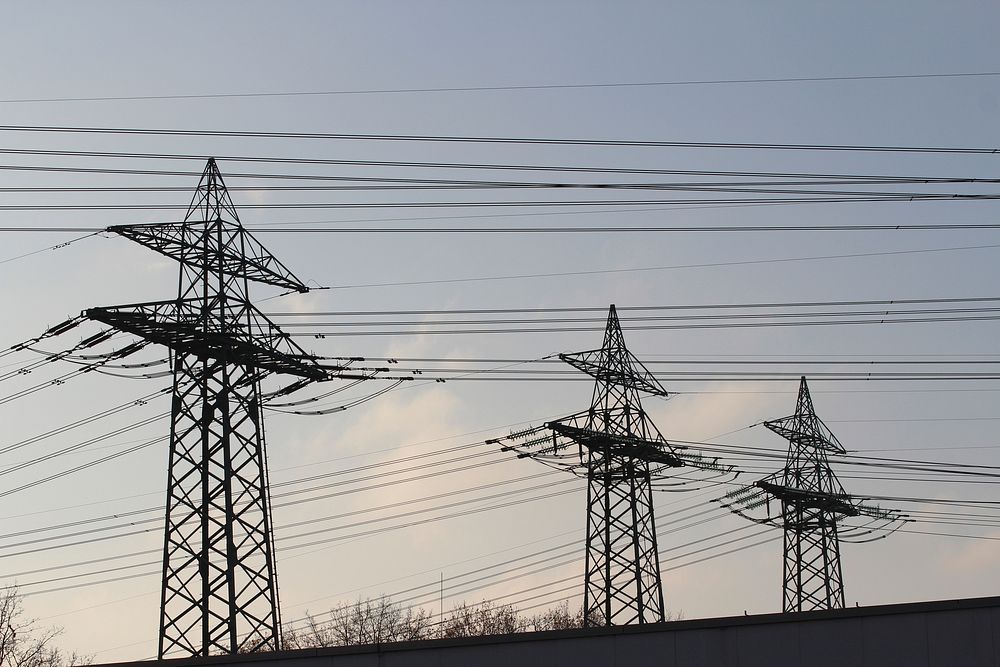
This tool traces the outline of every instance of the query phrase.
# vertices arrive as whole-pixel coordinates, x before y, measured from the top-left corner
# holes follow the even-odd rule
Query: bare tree
[[[507,634],[528,631],[528,622],[521,617],[517,609],[511,605],[495,605],[488,600],[476,605],[469,605],[464,602],[453,609],[448,618],[445,619],[439,631],[439,637],[464,637]]]
[[[584,613],[582,605],[575,613],[570,614],[568,602],[564,602],[528,619],[528,626],[534,631],[580,628],[584,627]],[[588,627],[600,627],[604,625],[604,615],[598,611],[590,613]],[[668,622],[673,621],[683,620],[683,612],[674,612],[666,610],[664,620]]]
[[[308,615],[305,629],[287,631],[284,637],[285,647],[296,648],[328,646],[342,646],[396,642],[430,638],[432,634],[430,627],[430,614],[424,610],[405,609],[384,596],[377,598],[360,599],[353,603],[344,603],[331,609],[329,621],[320,623],[313,615]]]
[[[583,627],[583,612],[582,607],[574,614],[570,614],[568,602],[565,601],[555,607],[546,610],[529,618],[527,624],[533,631],[556,630],[570,629]]]
[[[434,623],[432,614],[423,609],[404,608],[384,596],[338,605],[329,611],[330,620],[321,621],[312,615],[307,615],[305,626],[298,629],[287,629],[283,637],[283,645],[288,648],[306,648],[385,643],[440,638],[450,638],[508,634],[533,631],[570,629],[583,627],[583,607],[571,614],[567,602],[533,616],[523,617],[514,605],[498,605],[488,600],[477,604],[460,603],[442,621]],[[602,618],[592,618],[590,625],[599,626],[603,624]],[[668,620],[678,620],[680,615],[668,614]]]
[[[0,667],[62,667],[66,665],[87,665],[93,660],[88,656],[81,656],[74,652],[68,655],[64,654],[53,642],[62,633],[62,628],[45,628],[39,627],[36,620],[26,617],[22,599],[16,587],[0,588]]]

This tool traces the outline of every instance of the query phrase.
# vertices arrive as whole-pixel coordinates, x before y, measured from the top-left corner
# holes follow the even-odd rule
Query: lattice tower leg
[[[836,519],[829,512],[803,507],[796,503],[787,502],[782,504],[785,520],[784,533],[783,611],[788,612],[844,608],[844,591]]]
[[[587,533],[585,565],[584,620],[587,626],[659,622],[664,621],[664,606],[660,577],[651,486],[648,462],[628,458],[605,456],[591,452],[589,456]]]
[[[174,356],[174,378],[164,550],[159,658],[169,654],[204,655],[278,649],[281,641],[265,450],[260,403],[259,370],[183,354]]]

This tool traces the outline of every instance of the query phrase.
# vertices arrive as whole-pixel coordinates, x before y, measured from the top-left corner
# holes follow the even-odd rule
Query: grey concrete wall
[[[1000,598],[974,599],[882,606],[831,611],[683,621],[655,625],[533,633],[486,638],[416,642],[371,646],[290,651],[275,653],[163,661],[171,667],[239,665],[249,667],[566,667],[608,666],[653,667],[1000,667]],[[149,663],[118,663],[135,667]]]

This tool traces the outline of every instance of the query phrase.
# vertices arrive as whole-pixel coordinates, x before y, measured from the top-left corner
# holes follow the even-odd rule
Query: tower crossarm
[[[849,495],[831,494],[805,490],[776,484],[765,480],[755,482],[756,486],[781,501],[795,504],[799,506],[828,512],[842,516],[856,516],[861,513]]]
[[[606,453],[614,456],[629,457],[666,465],[670,467],[681,467],[685,465],[684,461],[667,447],[665,442],[637,437],[606,432],[577,426],[560,421],[553,421],[546,425],[556,433],[567,438],[598,455]]]
[[[765,427],[789,441],[792,446],[807,447],[843,454],[847,451],[836,437],[817,415],[811,397],[805,376],[800,379],[800,384],[795,413],[789,416],[774,420],[764,422]]]
[[[607,384],[620,386],[654,395],[666,397],[670,394],[636,357],[626,350],[622,350],[629,363],[623,368],[616,366],[609,366],[606,361],[607,351],[602,349],[573,353],[560,354],[559,358],[563,361],[595,378],[599,381]]]
[[[221,359],[228,362],[301,377],[319,381],[328,379],[329,374],[262,313],[248,302],[237,302],[237,319],[250,323],[238,327],[230,325],[224,328],[204,315],[201,299],[183,299],[117,306],[92,308],[84,311],[83,316],[168,347],[175,351],[203,358]]]
[[[184,222],[137,225],[119,225],[108,227],[106,231],[118,234],[186,265],[202,270],[217,271],[253,281],[303,293],[310,290],[240,224],[232,222],[189,220]],[[223,225],[225,229],[225,242],[221,248],[208,254],[201,252],[204,242],[203,235],[216,233],[215,225]]]
[[[789,441],[801,446],[814,448],[842,454],[846,453],[846,450],[836,437],[816,415],[793,415],[779,419],[764,422],[764,426]]]

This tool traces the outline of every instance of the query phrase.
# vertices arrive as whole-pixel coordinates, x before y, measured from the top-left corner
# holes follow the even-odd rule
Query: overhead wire
[[[893,459],[885,457],[868,457],[860,456],[865,461],[852,462],[862,465],[883,467],[899,469],[925,470],[930,471],[941,472],[938,469],[922,468],[912,465],[921,463],[934,464],[940,464],[954,468],[959,473],[964,475],[967,471],[962,468],[971,468],[992,470],[1000,468],[996,466],[989,466],[958,464],[950,464],[939,462],[923,462],[911,459]],[[679,443],[697,444],[703,449],[710,451],[714,448],[717,452],[720,450],[724,452],[733,450],[733,446],[718,445],[714,443],[693,443],[689,441],[676,441]],[[26,535],[44,530],[49,530],[53,528],[60,528],[69,527],[66,525],[60,525],[54,527],[39,529],[19,533],[16,535]],[[354,483],[368,479],[371,477],[362,477],[352,480],[347,480],[347,483]],[[158,508],[147,508],[149,509],[133,512],[132,514],[144,513],[150,511],[154,511]],[[770,450],[774,452],[771,456],[774,458],[781,458],[781,453],[776,450]],[[417,458],[424,458],[429,455],[435,455],[440,452],[432,452],[427,454],[417,455]],[[76,526],[81,524],[90,523],[91,521],[85,520],[79,522],[75,522],[69,526]],[[316,477],[315,476],[297,481],[296,479],[296,483],[308,482]],[[750,454],[759,458],[760,454],[751,448]],[[108,519],[113,517],[100,517],[92,521],[97,521]],[[361,489],[347,490],[346,493],[351,493]],[[6,545],[9,546],[23,546],[24,542],[14,545]],[[995,477],[997,473],[985,473]],[[375,465],[382,465],[395,462],[388,462]],[[402,471],[389,471],[393,473],[404,472]],[[361,469],[370,469],[367,465]],[[453,491],[445,495],[454,495]],[[113,515],[116,519],[121,514]],[[934,502],[930,498],[926,502]],[[45,542],[53,538],[45,538]],[[63,538],[67,536],[63,535],[57,538]],[[316,498],[305,499],[307,500],[315,500]],[[394,505],[407,504],[405,503],[398,503]],[[848,464],[853,461],[847,460]],[[983,517],[972,517],[978,519]],[[104,530],[107,528],[102,528],[98,530]],[[469,492],[467,490],[459,492]],[[379,509],[388,509],[386,508],[376,508]],[[872,461],[866,460],[871,458]],[[434,462],[437,464],[442,462]],[[93,531],[87,531],[88,533]]]
[[[887,306],[966,303],[987,303],[1000,302],[1000,296],[964,296],[958,297],[832,300],[820,301],[750,302],[719,302],[700,304],[682,304],[616,305],[616,311],[626,313],[645,311],[680,310],[708,310],[856,306],[868,306],[883,305]],[[325,316],[347,317],[352,316],[447,315],[459,314],[466,315],[504,314],[595,313],[607,313],[608,305],[565,307],[469,308],[386,310],[290,311],[272,311],[264,313],[270,317],[292,317]],[[347,361],[355,357],[335,357]]]
[[[688,323],[627,326],[628,331],[703,330],[717,329],[780,328],[834,326],[952,323],[991,322],[1000,319],[998,315],[937,315],[921,317],[873,317],[851,319],[835,317],[824,319],[807,319],[788,321]],[[583,327],[547,326],[543,327],[511,327],[452,329],[420,329],[376,330],[372,329],[345,331],[304,331],[288,334],[293,337],[303,337],[320,339],[333,337],[360,336],[412,336],[555,333],[603,332],[603,327],[595,326]]]
[[[580,562],[581,558],[577,555],[564,561],[565,555],[557,552],[579,549],[579,542],[571,541],[521,557],[508,560],[449,576],[447,586],[443,586],[443,591],[451,598],[493,586]],[[393,603],[412,608],[436,600],[440,591],[435,590],[406,597],[399,596],[422,590],[436,588],[439,582],[433,581],[426,584],[395,591],[387,596]],[[732,531],[728,530],[667,548],[661,547],[660,556],[688,547],[704,543],[749,528],[745,526]],[[665,531],[664,526],[686,520],[682,517],[660,526],[656,536],[662,541],[666,535],[686,529],[688,525]],[[473,575],[491,571],[508,565],[514,566],[491,574],[464,581]],[[698,553],[747,538],[743,537],[693,552]],[[517,575],[500,579],[498,577],[532,567],[537,569]],[[317,618],[308,616],[290,621],[292,625]],[[559,582],[581,579],[578,574]],[[725,513],[716,512],[716,519],[726,517]],[[529,559],[545,554],[551,554],[535,561]],[[762,532],[771,532],[770,528]]]
[[[255,234],[448,234],[587,234],[656,233],[724,233],[821,232],[950,231],[986,231],[1000,229],[1000,223],[913,223],[891,224],[863,223],[854,224],[770,225],[751,225],[655,226],[569,226],[469,227],[328,227],[304,226],[311,224],[307,221],[298,227],[247,226],[246,230]],[[67,233],[104,232],[107,228],[76,226],[7,226],[0,226],[0,232],[17,233]],[[466,217],[495,217],[491,216],[455,216],[456,220]],[[584,215],[588,211],[576,212]]]
[[[772,318],[811,317],[853,317],[919,315],[989,314],[1000,311],[1000,306],[978,306],[974,307],[930,308],[881,308],[877,310],[837,310],[794,312],[783,312],[779,311],[739,313],[663,315],[637,314],[630,317],[625,324],[633,329],[641,323],[656,322],[715,320],[738,320]],[[560,316],[546,315],[529,318],[499,317],[472,319],[425,319],[392,320],[372,319],[357,321],[326,321],[320,320],[302,322],[296,319],[283,323],[282,327],[315,326],[340,327],[383,326],[387,327],[477,325],[566,324],[601,324],[607,318],[599,316]],[[308,312],[301,315],[308,316]]]
[[[804,184],[992,184],[997,179],[960,176],[946,176],[921,174],[899,175],[886,174],[777,171],[684,169],[644,167],[612,167],[608,166],[482,163],[451,163],[408,161],[350,161],[322,162],[333,166],[361,166],[427,168],[438,168],[448,170],[483,170],[585,173],[636,176],[708,177],[726,179],[770,179],[777,182],[800,181]],[[237,172],[226,169],[226,177],[229,181],[254,180],[268,180],[410,184],[502,185],[506,183],[530,185],[534,184],[559,186],[559,182],[521,181],[496,181],[480,179],[430,178],[275,172]],[[196,178],[201,177],[201,171],[154,168],[127,168],[89,167],[43,164],[0,164],[0,171],[17,171],[125,176],[162,176]],[[46,156],[153,159],[166,154],[124,153],[47,153]],[[208,155],[178,154],[171,158],[205,161]],[[168,189],[156,191],[190,191],[190,187],[176,186],[159,186]],[[233,186],[237,190],[257,189],[247,186]],[[253,161],[253,156],[245,156],[247,161]],[[306,164],[317,164],[313,159]],[[745,181],[752,184],[760,181]]]
[[[36,103],[174,100],[211,99],[374,95],[428,93],[492,92],[639,88],[765,84],[926,80],[966,78],[986,78],[998,76],[1000,72],[984,71],[967,72],[911,73],[744,78],[643,81],[625,81],[502,85],[399,88],[237,92],[221,93],[203,93],[69,97],[15,98],[1,99],[0,103],[11,104]]]
[[[308,542],[281,547],[287,550],[311,547],[316,545],[355,539],[384,533],[390,531],[422,525],[447,519],[469,516],[484,512],[552,498],[576,492],[575,488],[562,491],[553,492],[460,511],[452,514],[413,520],[405,523],[368,529],[345,535],[322,538]],[[151,576],[159,573],[157,570],[138,574],[73,585],[46,590],[27,593],[33,595],[107,583],[145,576]],[[358,522],[352,525],[356,527],[370,522]],[[321,531],[316,531],[316,534],[329,532],[336,529]],[[132,533],[137,535],[149,531],[136,531]],[[80,540],[79,544],[89,543]],[[19,555],[32,552],[23,552]]]
[[[135,575],[128,575],[121,577],[115,577],[110,579],[106,579],[94,583],[106,583],[114,581],[120,581],[133,578],[144,576],[143,572]],[[708,547],[699,549],[683,556],[676,557],[668,560],[674,560],[692,555],[696,555],[704,552],[714,547]],[[763,544],[767,542],[774,541],[777,537],[748,545],[743,546],[734,550],[734,551],[738,551],[744,548],[750,548],[759,544]],[[108,572],[122,571],[136,567],[140,567],[142,565],[132,564],[134,565],[120,567]],[[740,541],[746,538],[736,538],[719,545],[715,545],[714,548],[716,548]],[[688,565],[705,560],[721,556],[728,552],[723,552],[725,553],[712,555],[687,564]],[[51,590],[64,590],[67,588],[75,588],[80,586],[91,585],[93,584],[78,584],[67,587],[60,587]],[[984,525],[982,522],[976,523],[967,523],[963,525],[979,526]],[[60,581],[68,579],[69,578],[57,578],[57,581]],[[926,533],[929,531],[908,531],[911,532],[917,532]],[[965,537],[971,537],[967,535],[960,535],[956,534],[956,536]],[[728,535],[732,533],[728,531],[722,534]],[[931,533],[933,534],[950,535],[943,533]],[[52,592],[51,591],[39,591],[39,593]],[[155,573],[146,573],[147,576]],[[45,583],[49,583],[47,579]],[[52,581],[51,583],[55,583],[56,581]],[[41,581],[36,583],[42,583]],[[469,590],[475,590],[474,588]],[[555,566],[548,566],[553,567]],[[543,568],[548,569],[550,568]],[[543,571],[545,570],[538,570]]]
[[[125,566],[120,566],[86,573],[62,576],[28,583],[21,583],[20,586],[27,587],[75,579],[86,576],[91,576],[105,574],[156,564],[155,562],[145,562],[143,563],[133,564]],[[156,572],[147,572],[121,577],[116,577],[109,580],[108,579],[92,582],[73,585],[66,587],[61,587],[55,590],[66,590],[66,588],[76,588],[91,585],[95,585],[145,576],[151,576]],[[475,508],[470,511],[458,514],[459,516],[497,508],[495,507],[488,507],[486,508]],[[136,552],[126,555],[129,557],[157,553],[156,550],[148,550],[146,551]],[[104,558],[71,565],[74,567],[83,564],[92,564],[98,562],[106,562],[112,558]],[[682,517],[663,523],[664,526],[671,525],[686,520]],[[58,568],[49,568],[27,572],[22,572],[21,575],[25,574],[50,571]],[[531,501],[531,499],[523,499],[525,500],[515,501],[501,506],[515,504],[519,504],[526,501]],[[45,591],[33,591],[26,592],[27,595],[51,592],[47,590]],[[434,521],[443,518],[451,518],[456,515],[451,515],[443,517],[433,518],[429,521]],[[294,549],[303,546],[309,545],[293,545],[290,547],[284,547]],[[539,498],[545,498],[560,494],[547,494]],[[704,510],[691,516],[699,516],[697,515],[707,513]],[[534,490],[535,486],[531,489],[521,489],[519,492]],[[711,508],[708,512],[718,512]],[[350,524],[342,527],[350,527],[355,524]],[[478,499],[485,500],[490,499],[490,497]],[[698,509],[698,504],[692,509]],[[719,516],[725,516],[724,511]],[[284,541],[281,537],[278,542]],[[430,509],[443,509],[441,507]],[[400,518],[398,516],[389,518]],[[424,524],[427,520],[420,522]],[[408,527],[412,524],[407,524]]]
[[[169,387],[160,390],[97,413],[70,423],[8,445],[0,446],[0,455],[16,450],[28,445],[34,444],[40,441],[92,423],[103,418],[118,414],[131,408],[143,405],[147,402],[170,391]]]
[[[132,446],[126,449],[61,471],[27,483],[0,491],[0,498],[9,496],[67,476],[138,451],[168,440],[168,436],[161,436]]]
[[[899,195],[851,196],[765,197],[756,198],[604,200],[492,200],[482,201],[464,200],[454,201],[366,202],[274,202],[241,204],[241,209],[272,210],[330,210],[456,208],[503,208],[520,207],[529,208],[675,205],[696,206],[702,205],[763,203],[772,204],[821,204],[875,202],[986,201],[1000,199],[1000,194],[970,194],[952,193],[936,194],[904,193]],[[0,205],[0,211],[12,212],[117,211],[149,211],[188,210],[188,204],[8,204]],[[95,231],[94,228],[79,228],[78,231]]]
[[[53,386],[59,386],[71,379],[99,369],[103,364],[136,352],[149,344],[143,340],[126,346],[111,353],[106,359],[97,361],[51,379],[12,393],[0,398],[0,405],[8,403]],[[59,359],[46,359],[39,363],[50,363]]]
[[[7,545],[8,547],[17,546],[23,546],[37,541],[33,540],[26,543],[22,542],[14,545]],[[368,478],[363,477],[352,480],[348,480],[348,483],[352,483],[363,480]],[[28,534],[38,532],[38,530],[31,530],[20,534]],[[89,521],[83,521],[81,522],[75,522],[71,525],[79,525],[82,523],[89,523]],[[72,546],[80,544],[79,541],[69,545],[58,545],[61,546]],[[297,482],[308,481],[314,478],[307,478],[303,480],[297,480]],[[88,534],[94,531],[85,531],[78,534]],[[352,492],[364,489],[355,489],[346,492]],[[417,458],[422,458],[427,455],[418,455]],[[47,541],[53,538],[46,538],[42,541]],[[84,542],[87,543],[91,542],[93,540],[88,540]],[[100,519],[112,518],[110,517],[104,517]],[[134,522],[130,522],[130,526],[134,524]],[[148,531],[139,531],[139,533],[146,532]],[[436,454],[436,452],[432,452],[431,455]],[[148,523],[148,521],[143,521],[142,523]],[[401,471],[390,471],[393,472],[403,472]],[[142,510],[143,513],[149,510]],[[425,477],[428,475],[424,475],[420,477]],[[312,500],[316,498],[314,498],[306,500]],[[58,537],[66,537],[64,535]],[[66,527],[64,526],[56,526],[59,527]],[[288,495],[286,494],[279,494],[282,495]],[[44,528],[39,530],[45,530]],[[411,481],[409,480],[403,480],[406,481]],[[139,534],[137,533],[131,533],[134,534]],[[114,516],[117,518],[117,515]]]
[[[432,279],[382,282],[378,283],[335,285],[331,288],[337,290],[379,287],[413,286],[473,282],[480,282],[608,274],[723,267],[818,261],[908,255],[1000,248],[1000,244],[980,244],[982,245],[944,248],[931,248],[860,253],[845,253],[834,255],[827,255],[787,258],[776,258],[752,260],[738,260],[719,262],[606,269],[596,269],[573,271],[514,274],[495,276],[476,276],[460,278]]]
[[[980,525],[978,524],[969,524],[968,522],[964,525]],[[308,545],[303,545],[306,546],[312,546],[312,544],[306,544]],[[306,535],[310,535],[312,534],[308,534]]]
[[[98,235],[100,232],[92,232],[71,240],[63,242],[37,250],[6,258],[0,260],[0,264],[5,264],[33,256],[52,251],[61,249],[85,239]]]
[[[496,189],[507,190],[527,189],[590,190],[655,190],[773,194],[903,195],[908,193],[893,190],[885,193],[868,190],[847,192],[826,189],[834,186],[915,185],[1000,185],[1000,179],[971,177],[843,176],[828,176],[820,174],[806,174],[778,179],[763,175],[754,180],[614,182],[528,181],[509,181],[431,178],[415,178],[327,175],[322,177],[251,173],[230,176],[231,180],[249,179],[320,180],[337,182],[333,185],[227,185],[228,192],[295,192],[385,191],[464,190]],[[0,194],[161,193],[190,192],[191,188],[185,185],[101,186],[0,186]],[[785,190],[785,188],[824,187],[820,190]]]
[[[523,478],[496,482],[421,497],[414,500],[391,503],[376,507],[369,507],[337,515],[324,516],[285,524],[282,528],[292,528],[405,506],[432,501],[546,476],[551,473],[542,473]],[[543,484],[464,500],[365,521],[354,524],[343,524],[331,529],[312,531],[291,537],[300,537],[353,527],[388,520],[393,520],[421,513],[449,509],[456,507],[550,488],[554,484]],[[144,563],[65,576],[54,579],[22,583],[18,585],[26,587],[86,576],[98,575],[131,568],[158,564],[158,560]],[[18,573],[10,576],[18,576],[49,571],[116,559],[120,557],[110,557],[75,563],[70,566],[50,567]],[[127,557],[159,553],[157,549],[130,553]],[[286,539],[279,534],[277,538],[279,542]],[[570,480],[565,480],[556,484],[562,484]],[[149,521],[141,521],[138,523],[149,523]]]
[[[326,139],[376,141],[397,141],[500,144],[536,144],[565,146],[689,148],[761,149],[776,150],[949,153],[997,154],[1000,147],[951,147],[813,144],[675,141],[619,139],[584,139],[541,137],[460,136],[439,135],[367,134],[300,132],[280,132],[225,130],[208,130],[163,128],[3,125],[0,130],[5,132],[150,135],[179,136],[301,139],[305,140]],[[822,79],[782,79],[788,81],[844,80],[835,77]],[[976,76],[997,76],[1000,72],[976,73]],[[778,81],[758,79],[751,82]],[[724,83],[732,83],[736,80],[728,80]],[[863,77],[869,79],[885,77]],[[665,85],[661,83],[644,85]]]

